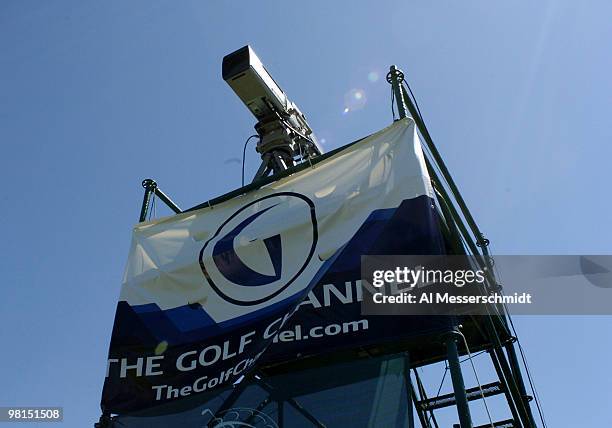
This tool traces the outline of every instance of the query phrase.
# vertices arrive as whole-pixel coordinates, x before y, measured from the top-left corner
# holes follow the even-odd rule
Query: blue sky
[[[137,219],[142,195],[141,179],[152,176],[182,207],[192,206],[240,185],[240,159],[245,138],[253,133],[254,120],[221,78],[221,57],[247,43],[252,44],[274,77],[306,115],[328,151],[386,126],[391,121],[390,90],[383,77],[391,63],[403,69],[416,95],[429,128],[473,213],[498,254],[610,254],[612,237],[610,228],[609,163],[612,156],[612,81],[609,77],[612,61],[612,5],[604,1],[433,2],[395,1],[224,2],[220,1],[0,1],[0,216],[3,232],[0,261],[2,283],[0,378],[0,405],[64,405],[66,427],[89,426],[97,417],[109,337],[132,226]],[[612,426],[609,362],[612,317],[519,317],[515,319],[551,427]],[[253,151],[247,153],[247,177],[255,171],[259,162]],[[357,89],[365,95],[358,104],[346,96]]]

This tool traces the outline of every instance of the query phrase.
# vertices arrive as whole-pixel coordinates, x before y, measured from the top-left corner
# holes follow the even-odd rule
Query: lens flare
[[[322,129],[324,130],[317,131],[317,136],[319,143],[323,146],[325,146],[333,142],[332,134],[328,130]]]
[[[158,344],[154,352],[155,352],[155,355],[160,355],[164,353],[167,350],[168,346],[168,342],[164,340]]]
[[[367,100],[367,98],[364,90],[354,88],[347,92],[344,97],[344,108],[343,113],[346,114],[353,111],[359,110],[365,107]]]
[[[376,71],[372,71],[370,72],[369,72],[367,77],[370,82],[374,83],[378,81],[380,77],[379,73]]]

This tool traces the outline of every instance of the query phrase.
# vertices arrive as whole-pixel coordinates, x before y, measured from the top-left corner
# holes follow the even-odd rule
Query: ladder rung
[[[494,428],[515,428],[516,426],[513,419],[508,419],[510,420],[507,420],[496,422],[493,425]],[[491,428],[491,424],[486,424],[484,425],[480,425],[473,428]]]
[[[470,401],[482,398],[482,395],[486,397],[504,393],[503,388],[500,382],[495,382],[483,385],[482,386],[482,394],[479,387],[470,388],[465,391],[469,402]],[[454,393],[442,395],[432,398],[416,402],[416,404],[426,411],[452,406],[456,404]]]

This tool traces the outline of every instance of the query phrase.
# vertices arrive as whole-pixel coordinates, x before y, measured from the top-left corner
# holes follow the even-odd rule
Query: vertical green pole
[[[468,402],[467,395],[461,370],[457,342],[459,335],[457,332],[453,331],[446,336],[447,357],[449,365],[459,419],[461,428],[473,428]]]
[[[149,208],[151,197],[154,194],[157,187],[157,183],[151,179],[146,179],[142,181],[142,185],[145,190],[141,211],[139,219],[139,222],[142,222],[146,220],[147,215]]]
[[[518,388],[523,400],[524,406],[525,406],[530,423],[535,427],[537,426],[535,420],[530,404],[530,398],[527,393],[525,385],[520,369],[520,367],[514,346],[513,342],[509,342],[505,344],[506,350],[511,368],[517,383]]]
[[[404,79],[404,75],[402,71],[398,69],[395,65],[391,65],[390,70],[386,77],[387,82],[391,84],[395,99],[397,104],[399,118],[402,119],[408,116],[408,113],[401,85]]]

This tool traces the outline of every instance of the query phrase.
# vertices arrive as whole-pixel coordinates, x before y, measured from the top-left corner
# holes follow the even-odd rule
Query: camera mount
[[[306,161],[323,153],[312,130],[303,114],[294,103],[289,100],[287,96],[270,75],[251,47],[247,45],[240,49],[225,56],[222,65],[222,76],[255,117],[258,121],[254,127],[260,138],[255,150],[261,154],[262,162],[255,176],[253,181],[284,170],[298,163]]]

